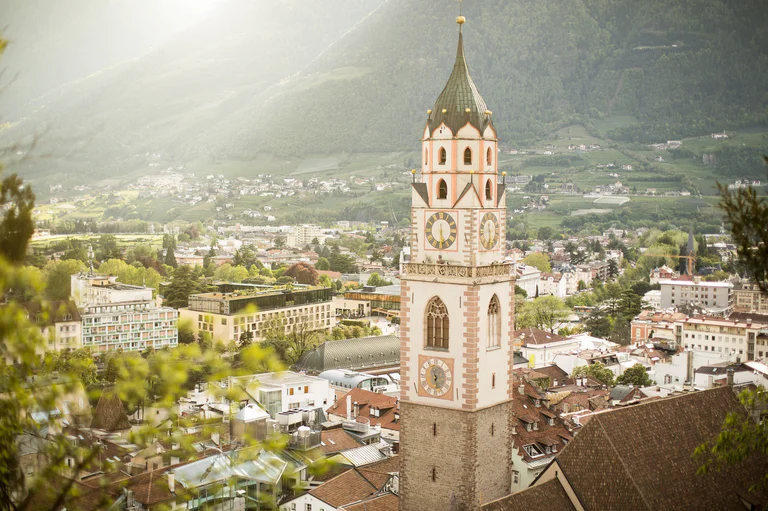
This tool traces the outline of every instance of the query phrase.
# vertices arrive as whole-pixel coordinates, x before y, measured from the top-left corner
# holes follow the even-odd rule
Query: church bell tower
[[[514,280],[511,264],[504,263],[506,213],[504,184],[497,167],[498,142],[491,114],[470,76],[464,54],[462,28],[466,18],[459,16],[458,48],[452,74],[427,117],[422,139],[420,172],[414,170],[412,189],[410,261],[404,264],[401,282],[401,430],[400,511],[455,510],[476,510],[481,504],[508,494],[511,486],[511,420],[513,352],[511,340],[514,329]]]

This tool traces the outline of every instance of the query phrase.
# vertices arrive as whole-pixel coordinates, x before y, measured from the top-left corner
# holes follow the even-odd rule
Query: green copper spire
[[[464,54],[463,39],[461,28],[465,20],[463,16],[458,16],[457,21],[460,27],[457,53],[455,63],[450,77],[429,115],[428,122],[430,133],[443,122],[455,133],[469,121],[482,134],[488,125],[492,125],[491,116],[469,73]]]

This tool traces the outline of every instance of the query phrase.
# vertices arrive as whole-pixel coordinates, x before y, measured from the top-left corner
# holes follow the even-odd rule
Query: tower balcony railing
[[[513,275],[514,267],[513,263],[502,263],[479,266],[471,266],[451,264],[423,263],[405,263],[403,266],[404,274],[414,276],[439,276],[465,278],[478,278]]]

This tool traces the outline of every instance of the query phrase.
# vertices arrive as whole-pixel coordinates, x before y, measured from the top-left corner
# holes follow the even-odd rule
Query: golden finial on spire
[[[462,8],[463,0],[459,0],[459,4],[460,8],[459,16],[456,19],[457,24],[459,24],[461,31],[461,25],[465,24],[466,19],[462,14]]]

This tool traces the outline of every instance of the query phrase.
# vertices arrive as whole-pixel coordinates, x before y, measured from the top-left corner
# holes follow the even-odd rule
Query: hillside
[[[449,73],[456,46],[455,6],[419,0],[301,2],[296,0],[272,3],[226,2],[198,25],[175,36],[147,54],[67,86],[37,108],[11,120],[15,124],[4,133],[5,140],[22,141],[46,128],[37,151],[52,158],[26,160],[21,168],[27,177],[68,179],[84,174],[126,178],[146,172],[150,158],[169,164],[213,165],[233,161],[248,163],[261,154],[293,155],[412,150],[426,115]],[[466,3],[466,54],[474,79],[493,113],[504,144],[526,145],[570,124],[583,124],[593,135],[628,143],[649,143],[768,123],[768,12],[759,0],[657,0],[640,4],[629,0],[498,0]]]

